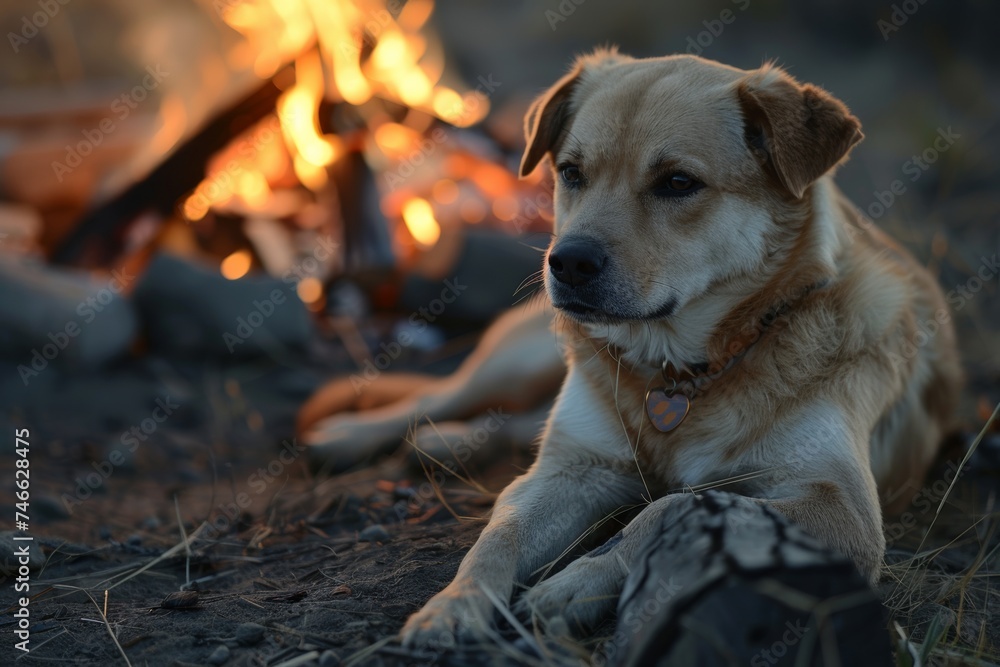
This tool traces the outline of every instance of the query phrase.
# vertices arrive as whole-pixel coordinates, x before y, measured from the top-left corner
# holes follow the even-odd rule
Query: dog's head
[[[528,175],[547,154],[551,157],[556,185],[555,237],[547,253],[546,287],[555,306],[579,321],[617,323],[666,319],[718,285],[760,272],[782,238],[782,217],[808,206],[810,185],[837,164],[862,137],[858,122],[839,101],[817,87],[802,85],[772,65],[747,72],[688,55],[638,60],[605,50],[583,58],[533,105],[526,120],[527,145],[520,174]]]

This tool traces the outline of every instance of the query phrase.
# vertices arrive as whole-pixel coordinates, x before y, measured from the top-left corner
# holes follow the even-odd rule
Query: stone
[[[246,646],[251,646],[257,644],[263,639],[266,629],[264,626],[256,623],[243,623],[236,628],[235,639],[239,644]]]
[[[383,526],[375,524],[364,529],[359,533],[359,542],[387,542],[391,540],[390,536]]]
[[[126,271],[117,270],[102,278],[93,278],[89,273],[56,269],[26,258],[2,256],[0,260],[0,308],[0,354],[15,362],[25,387],[51,366],[75,370],[92,370],[126,354],[140,327],[136,313],[124,294],[134,277]]]
[[[224,645],[220,645],[211,653],[208,659],[209,663],[216,666],[225,664],[229,660],[231,653],[230,649]]]
[[[203,266],[172,255],[162,253],[152,258],[132,297],[145,325],[152,350],[170,355],[186,355],[248,358],[305,346],[314,334],[314,328],[307,309],[297,295],[295,282],[263,276],[249,275],[236,280],[225,279],[216,267]]]

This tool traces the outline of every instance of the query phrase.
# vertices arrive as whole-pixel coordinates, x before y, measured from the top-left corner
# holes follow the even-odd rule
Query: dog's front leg
[[[630,479],[617,472],[588,461],[568,461],[558,456],[546,456],[543,448],[542,456],[527,474],[517,480],[501,494],[488,524],[475,545],[464,558],[452,583],[409,619],[401,633],[404,644],[428,646],[450,644],[484,635],[491,624],[496,604],[507,605],[515,584],[525,582],[535,570],[556,558],[592,525],[638,493]]]
[[[564,569],[526,591],[519,601],[517,611],[521,614],[530,613],[533,618],[551,619],[557,615],[574,622],[576,628],[590,628],[612,611],[616,604],[624,582],[636,558],[651,537],[661,530],[661,523],[670,506],[681,495],[668,495],[650,503],[623,529],[604,544],[567,565]]]

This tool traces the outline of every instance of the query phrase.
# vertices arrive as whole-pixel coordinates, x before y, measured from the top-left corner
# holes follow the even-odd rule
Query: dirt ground
[[[9,640],[0,644],[0,664],[30,664],[235,665],[443,664],[436,654],[408,653],[388,641],[411,613],[448,582],[482,526],[481,520],[499,490],[531,462],[522,456],[500,456],[505,461],[477,474],[475,488],[460,480],[442,480],[401,455],[337,477],[315,474],[296,440],[277,435],[290,432],[295,409],[325,373],[304,371],[309,365],[297,360],[289,367],[278,364],[192,370],[197,364],[146,362],[119,368],[100,380],[65,377],[53,382],[58,400],[49,404],[53,420],[39,404],[29,405],[15,418],[31,424],[31,533],[41,553],[31,576],[31,653],[21,655]],[[139,425],[159,401],[173,412],[132,450],[129,425]],[[0,627],[9,639],[16,624],[12,576],[4,576]],[[0,540],[0,567],[14,568],[8,532]],[[2,503],[14,512],[13,484],[4,483]],[[10,456],[2,466],[4,479],[14,480]]]
[[[302,469],[290,472],[298,479],[284,489],[285,502],[267,502],[260,512],[250,511],[238,520],[236,528],[193,541],[190,558],[183,551],[161,561],[144,575],[121,581],[140,566],[153,561],[178,542],[177,522],[160,524],[142,515],[142,497],[117,498],[115,503],[138,510],[131,518],[101,502],[74,519],[84,531],[98,522],[107,538],[94,546],[50,538],[41,540],[49,560],[36,585],[42,592],[34,609],[33,652],[26,662],[55,658],[75,664],[122,664],[121,654],[100,619],[101,611],[85,592],[64,587],[82,587],[103,606],[103,589],[108,589],[107,618],[132,665],[273,665],[311,654],[314,660],[305,664],[334,665],[394,634],[408,615],[447,581],[477,533],[476,523],[456,524],[439,504],[417,525],[398,524],[392,508],[399,495],[377,489],[373,476],[342,486],[328,482],[308,488]],[[188,582],[196,595],[191,607],[169,609],[168,597]],[[359,664],[397,663],[389,649]],[[72,527],[53,527],[58,535],[73,533]],[[376,526],[370,539],[363,532],[366,526]]]
[[[285,465],[234,470],[232,477],[247,483],[205,482],[179,489],[143,472],[109,481],[109,491],[71,505],[71,517],[42,492],[41,508],[49,513],[32,528],[46,562],[32,577],[32,651],[22,663],[57,661],[85,665],[123,664],[122,651],[133,665],[273,665],[311,654],[314,660],[297,664],[335,665],[393,635],[408,615],[448,581],[481,527],[477,520],[458,522],[436,498],[421,502],[419,482],[396,460],[336,478],[314,479],[302,458]],[[452,510],[471,516],[482,515],[492,497],[457,489],[446,492]],[[401,653],[388,647],[356,664],[396,664]],[[104,609],[120,650],[101,618]],[[491,475],[498,488],[505,482],[503,472]],[[193,592],[175,603],[170,601],[182,589]],[[0,652],[13,658],[9,641]],[[10,627],[12,619],[8,612],[0,623]]]
[[[247,424],[288,424],[297,401],[258,403],[254,387],[280,385],[281,368],[249,376],[244,369],[233,369],[186,384],[172,377],[178,404],[214,406],[207,421],[183,416],[183,407],[94,489],[87,486],[120,445],[120,439],[90,437],[84,446],[57,435],[73,426],[54,424],[33,436],[32,529],[44,561],[31,575],[31,654],[21,655],[12,649],[13,607],[3,610],[0,662],[24,664],[135,665],[284,665],[575,664],[614,630],[612,618],[582,646],[534,658],[507,631],[497,646],[441,654],[405,651],[392,639],[408,615],[447,583],[483,525],[478,518],[490,507],[495,493],[530,462],[515,456],[476,474],[479,489],[454,478],[439,488],[430,472],[412,466],[404,451],[388,460],[333,478],[311,472],[297,443],[275,441],[266,428],[256,433]],[[888,524],[890,569],[880,589],[902,634],[919,646],[934,619],[946,629],[934,648],[939,664],[986,664],[1000,660],[1000,602],[995,583],[1000,545],[996,532],[995,494],[1000,482],[1000,437],[990,433],[958,475],[955,487],[940,503],[974,432],[952,441],[914,505],[900,518]],[[10,577],[1,583],[10,592]]]

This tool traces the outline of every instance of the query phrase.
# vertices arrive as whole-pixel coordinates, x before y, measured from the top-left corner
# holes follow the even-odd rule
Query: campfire
[[[339,0],[333,3],[316,0],[207,0],[201,5],[223,31],[234,29],[240,37],[226,55],[230,71],[245,70],[261,81],[227,107],[212,111],[201,127],[186,127],[193,114],[176,95],[167,94],[159,110],[160,129],[150,150],[160,150],[159,164],[129,186],[89,211],[51,253],[56,261],[107,267],[116,256],[164,247],[182,255],[197,247],[215,257],[222,275],[235,281],[259,269],[280,276],[322,238],[331,239],[341,251],[299,277],[298,296],[313,310],[323,310],[329,279],[353,270],[392,270],[441,277],[456,260],[465,227],[476,226],[509,235],[548,229],[551,200],[536,178],[518,181],[512,158],[480,124],[491,108],[491,98],[501,84],[485,73],[466,83],[454,72],[428,22],[434,8],[432,0]]]

